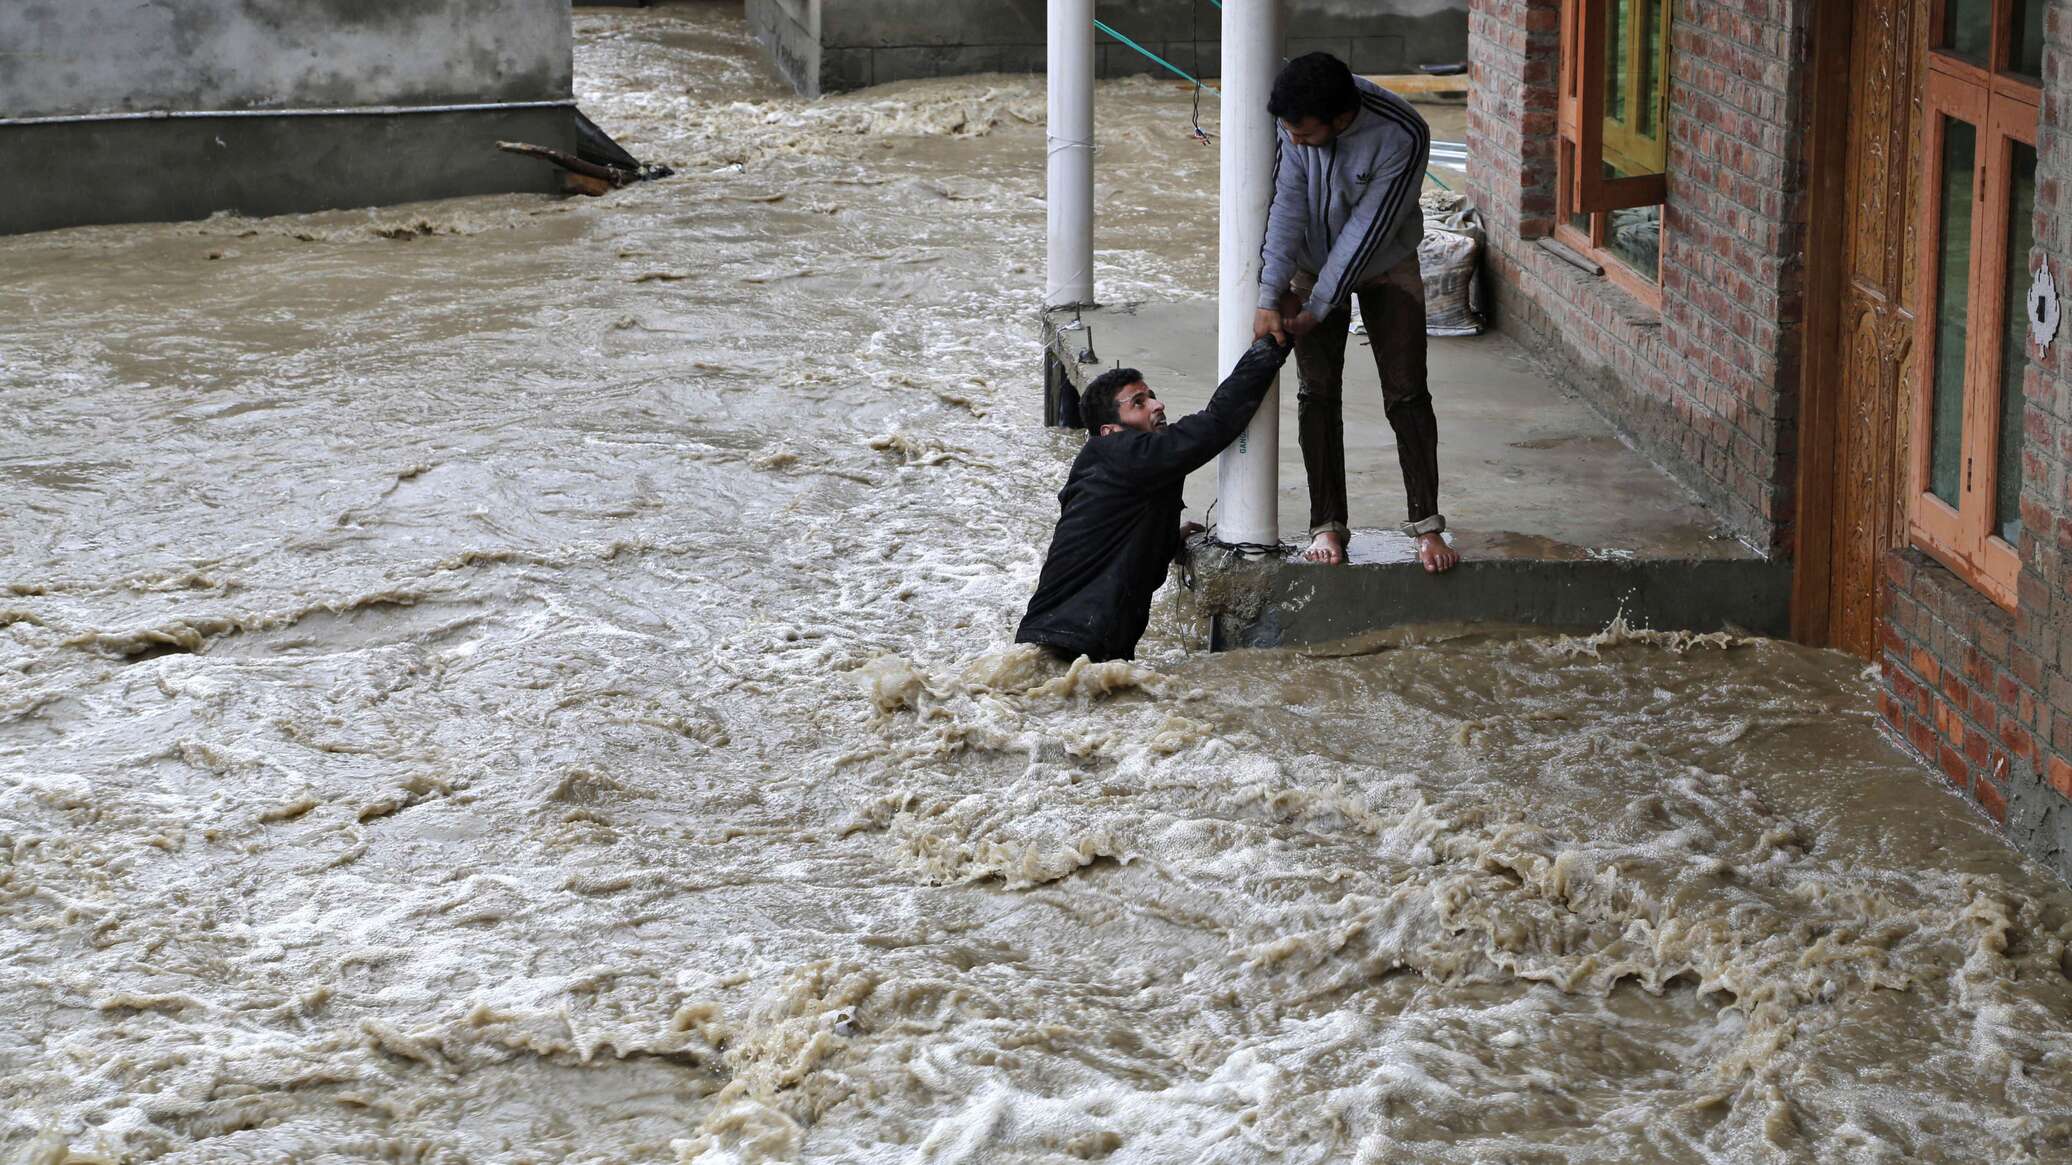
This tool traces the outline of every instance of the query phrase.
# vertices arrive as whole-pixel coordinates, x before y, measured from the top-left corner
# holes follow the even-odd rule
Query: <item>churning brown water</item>
[[[1043,94],[1021,77],[914,85],[808,104],[770,83],[734,13],[697,7],[578,17],[580,94],[594,116],[684,176],[592,202],[510,198],[285,219],[84,230],[0,242],[0,1160],[39,1162],[1308,1162],[2061,1161],[2072,1159],[2072,898],[1878,737],[1859,663],[1781,644],[1610,632],[1590,639],[1435,633],[1367,653],[1204,655],[1163,598],[1141,663],[1062,669],[1009,646],[1074,444],[1035,425]],[[1103,285],[1112,296],[1197,294],[1213,277],[1213,153],[1187,140],[1185,92],[1140,81],[1103,88]]]

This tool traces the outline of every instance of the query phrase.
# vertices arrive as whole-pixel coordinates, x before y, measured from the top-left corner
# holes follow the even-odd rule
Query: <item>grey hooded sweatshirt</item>
[[[1299,146],[1278,128],[1273,196],[1262,251],[1262,270],[1257,307],[1271,310],[1299,271],[1315,276],[1314,289],[1304,306],[1319,321],[1346,303],[1353,289],[1370,283],[1416,252],[1424,231],[1417,199],[1428,162],[1430,135],[1426,122],[1406,100],[1356,76],[1362,104],[1350,126],[1327,146]]]

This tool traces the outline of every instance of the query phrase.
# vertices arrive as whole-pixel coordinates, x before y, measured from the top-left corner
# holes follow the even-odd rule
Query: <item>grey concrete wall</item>
[[[779,70],[802,94],[818,97],[822,92],[822,0],[746,0],[745,12],[754,34]]]
[[[1542,627],[1570,631],[1596,631],[1622,616],[1634,628],[1709,632],[1726,630],[1773,637],[1789,634],[1791,564],[1765,560],[1468,560],[1438,579],[1416,563],[1351,565],[1325,569],[1306,564],[1240,559],[1198,536],[1193,545],[1199,599],[1213,622],[1212,648],[1304,646],[1325,644],[1403,625],[1459,623]]]
[[[264,214],[382,204],[468,194],[559,190],[559,174],[544,163],[497,152],[500,137],[573,150],[574,120],[567,107],[312,116],[267,115],[279,111],[565,102],[573,98],[571,0],[0,0],[0,172],[38,177],[14,183],[0,203],[0,234],[93,223],[197,218],[222,210]]]
[[[782,71],[804,94],[815,95],[911,78],[989,72],[1035,72],[1045,67],[1045,6],[1042,0],[745,0],[750,20]],[[1288,54],[1331,50],[1361,73],[1407,73],[1420,64],[1466,60],[1468,0],[1288,0]],[[1206,0],[1099,0],[1098,18],[1189,73],[1212,78],[1220,73],[1220,13]],[[1096,39],[1100,76],[1163,72],[1159,66],[1103,34]]]
[[[0,4],[0,118],[180,110],[230,110],[464,103],[567,99],[573,90],[570,0],[180,0],[168,4],[127,0],[7,0]]]
[[[574,120],[566,108],[542,108],[371,116],[186,118],[167,120],[99,120],[0,128],[0,174],[38,176],[34,181],[15,181],[0,202],[0,234],[109,223],[198,219],[223,210],[262,215],[378,205],[499,192],[557,192],[560,172],[544,162],[497,151],[497,140],[524,140],[568,151],[575,150]]]

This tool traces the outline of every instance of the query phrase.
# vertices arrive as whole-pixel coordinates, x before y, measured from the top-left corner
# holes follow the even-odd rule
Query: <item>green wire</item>
[[[1213,87],[1205,85],[1201,81],[1142,46],[1127,36],[1117,31],[1099,19],[1093,21],[1096,28],[1159,65],[1205,90],[1220,97],[1220,92]]]

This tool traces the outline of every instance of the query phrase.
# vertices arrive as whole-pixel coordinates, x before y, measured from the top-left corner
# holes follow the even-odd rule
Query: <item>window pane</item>
[[[1608,212],[1606,247],[1635,272],[1651,282],[1657,282],[1659,277],[1659,254],[1661,233],[1659,205]]]
[[[1959,506],[1965,359],[1974,175],[1977,132],[1971,124],[1947,118],[1940,168],[1939,215],[1941,238],[1938,264],[1931,429],[1930,492],[1952,507]]]
[[[1667,34],[1669,7],[1667,0],[1607,0],[1602,49],[1605,65],[1605,89],[1602,143],[1607,178],[1661,174],[1666,170],[1666,139],[1662,132],[1666,90]]]
[[[1939,48],[1983,66],[1988,63],[1993,0],[1946,0]]]
[[[2043,42],[2042,26],[2045,0],[2014,0],[2014,10],[2010,20],[2012,41],[2009,57],[2009,71],[2040,83]]]
[[[1608,26],[1605,31],[1604,44],[1606,77],[1604,115],[1607,126],[1624,125],[1627,115],[1627,91],[1630,83],[1627,73],[1628,37],[1631,26],[1628,9],[1633,0],[1612,0],[1606,5]]]
[[[1994,528],[2002,540],[2019,545],[2024,401],[2023,374],[2026,364],[2027,311],[2026,302],[2034,224],[2036,153],[2032,146],[2017,142],[2013,144],[2013,164],[2009,191],[2006,264],[2003,298],[2005,309],[2000,392],[1999,441],[1996,469],[1996,507]]]
[[[1658,136],[1659,114],[1656,104],[1665,83],[1661,67],[1667,55],[1664,39],[1664,0],[1639,0],[1643,12],[1642,49],[1638,56],[1642,74],[1636,86],[1639,98],[1635,112],[1635,129],[1644,137],[1653,138]]]

